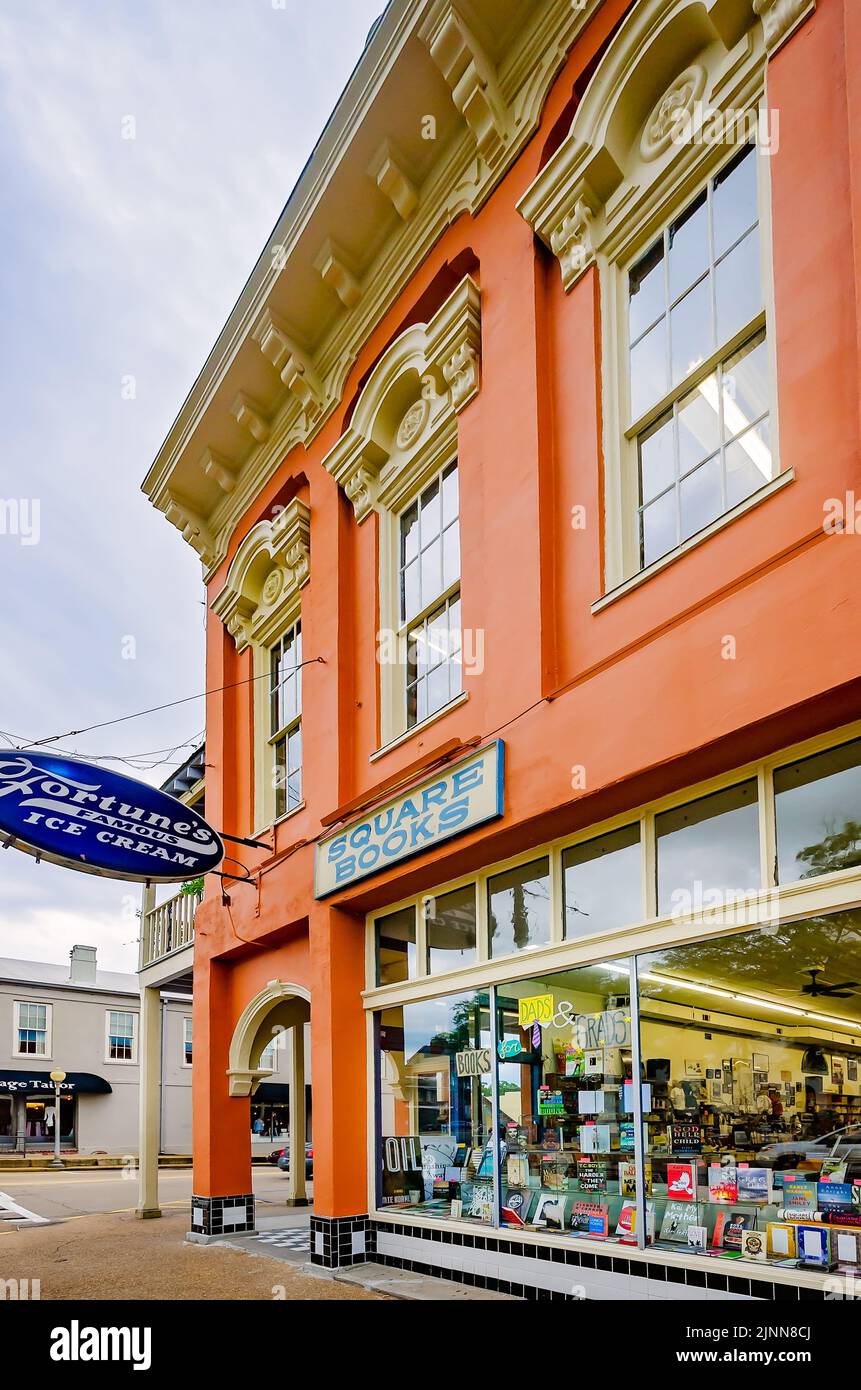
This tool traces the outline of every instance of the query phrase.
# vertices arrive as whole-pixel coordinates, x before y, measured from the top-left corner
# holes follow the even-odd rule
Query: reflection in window
[[[777,770],[774,775],[777,836],[778,882],[782,883],[861,865],[861,739],[804,759]]]
[[[380,1206],[417,1209],[422,1215],[491,1222],[493,1217],[492,1079],[490,1020],[487,995],[465,993],[385,1010],[379,1017],[378,1042],[380,1130],[378,1136]]]
[[[859,1254],[855,1236],[839,1245],[841,1212],[852,1212],[852,1184],[861,1178],[861,1092],[858,1060],[848,1042],[861,1031],[861,913],[843,912],[768,930],[758,930],[664,950],[639,960],[641,1049],[648,1093],[646,1169],[654,1212],[653,1240],[664,1247],[791,1264],[806,1260],[819,1269],[847,1259],[856,1270]],[[807,1210],[811,1218],[801,1221],[796,1213]]]
[[[769,427],[769,369],[767,344],[762,326],[763,296],[760,275],[755,151],[747,146],[708,186],[629,272],[631,422],[637,437],[639,488],[639,537],[641,566],[652,563],[754,493],[774,476]],[[706,374],[697,370],[723,348],[730,348]],[[654,407],[667,395],[673,397],[655,419]]]
[[[599,965],[500,986],[497,994],[499,1107],[504,1157],[501,1176],[500,1224],[598,1238],[636,1239],[633,1216],[636,1193],[634,1147],[630,988],[627,964]]]
[[[732,901],[734,896],[758,890],[761,885],[757,792],[755,778],[736,786],[673,809],[656,816],[658,915],[671,914],[682,915]]]
[[[564,935],[568,938],[621,927],[641,920],[644,916],[639,825],[632,825],[570,848],[563,852],[562,860],[564,880],[565,914]]]
[[[417,977],[417,945],[415,908],[410,906],[376,920],[375,927],[377,974],[377,985],[400,983]]]
[[[426,901],[426,926],[430,974],[441,972],[472,964],[476,958],[476,897],[474,884]]]
[[[506,955],[544,945],[550,941],[549,860],[545,857],[492,877],[488,880],[488,912],[490,931],[490,955],[494,957]]]

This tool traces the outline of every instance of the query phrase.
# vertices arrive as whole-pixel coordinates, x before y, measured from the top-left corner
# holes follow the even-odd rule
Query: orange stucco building
[[[260,847],[231,847],[233,879],[210,879],[194,925],[194,1230],[253,1227],[249,1117],[262,1046],[310,1016],[314,1118],[314,1259],[331,1266],[372,1253],[383,1204],[375,1127],[386,1077],[373,1056],[390,1011],[445,993],[427,954],[440,886],[478,883],[475,934],[448,987],[482,991],[519,977],[703,939],[760,922],[757,894],[776,893],[780,923],[858,905],[858,869],[850,861],[816,882],[828,900],[788,898],[776,873],[773,766],[853,742],[859,716],[859,347],[861,343],[861,13],[852,0],[600,0],[522,5],[516,0],[391,1],[148,478],[145,490],[202,555],[210,603],[207,644],[207,819]],[[652,870],[663,810],[717,793],[744,775],[758,784],[759,860],[750,917],[673,920]],[[571,845],[635,815],[643,829],[643,911],[594,942],[556,922]],[[449,833],[442,818],[361,857],[361,850],[401,824],[410,791],[444,784],[439,801],[458,800],[457,769],[503,746],[502,803],[467,807]],[[546,856],[550,910],[546,937],[500,950],[493,875]],[[410,1093],[401,1087],[386,1134],[422,1135],[427,1113],[409,1129]],[[390,938],[378,922],[413,901],[419,916]],[[467,1215],[449,1180],[452,1230]],[[363,826],[350,856],[336,836]]]

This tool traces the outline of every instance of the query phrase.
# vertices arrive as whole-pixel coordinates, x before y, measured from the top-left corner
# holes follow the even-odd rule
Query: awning
[[[23,1094],[35,1094],[46,1092],[53,1094],[55,1087],[48,1072],[4,1069],[0,1069],[0,1094],[18,1093]],[[108,1094],[112,1092],[112,1087],[104,1078],[90,1073],[73,1073],[66,1073],[66,1078],[60,1085],[61,1094]]]
[[[289,1103],[290,1088],[289,1084],[269,1082],[261,1082],[253,1094],[252,1101],[257,1102],[282,1103]]]

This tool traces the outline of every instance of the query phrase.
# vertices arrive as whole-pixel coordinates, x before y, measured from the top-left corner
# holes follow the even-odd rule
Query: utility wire
[[[169,702],[79,729],[74,729],[35,741],[26,741],[15,747],[14,751],[28,751],[42,746],[85,734],[94,730],[117,725],[153,713],[158,712],[248,684],[260,679],[269,679],[271,674],[268,670],[251,677],[219,687],[213,688],[192,696]],[[292,669],[296,670],[310,664],[325,664],[325,660],[321,657],[305,659]]]

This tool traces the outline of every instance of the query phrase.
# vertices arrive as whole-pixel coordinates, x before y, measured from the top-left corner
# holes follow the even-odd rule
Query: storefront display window
[[[376,942],[377,983],[381,985],[399,983],[415,978],[417,973],[416,909],[411,906],[378,919],[375,928]]]
[[[498,1047],[497,1069],[503,1154],[500,1190],[500,1225],[600,1238],[633,1238],[635,1185],[631,1028],[628,970],[624,963],[617,966],[599,965],[501,986],[497,989]]]
[[[774,774],[775,808],[777,829],[778,881],[784,883],[861,864],[861,740],[856,740],[777,769]]]
[[[550,938],[550,891],[549,860],[545,857],[494,876],[488,882],[488,915],[490,935],[490,953],[493,957],[507,955],[546,944]]]
[[[656,815],[658,914],[684,915],[712,905],[717,895],[734,895],[757,890],[761,885],[757,791],[755,778]]]
[[[7,1145],[11,1143],[13,1136],[13,1103],[11,1097],[0,1096],[0,1144]]]
[[[639,989],[643,1069],[648,1093],[646,1175],[653,1210],[650,1237],[660,1247],[694,1251],[717,1259],[737,1257],[824,1269],[841,1264],[857,1270],[861,1257],[861,1086],[861,997],[856,991],[861,961],[861,913],[840,913],[773,929],[759,930],[667,950],[639,959]]]
[[[476,897],[474,884],[427,900],[425,907],[429,972],[433,974],[472,964],[476,961]]]
[[[644,917],[641,849],[639,825],[634,824],[571,847],[562,853],[565,902],[564,936],[568,938],[622,927],[640,920]]]
[[[493,1077],[489,1007],[487,993],[465,993],[385,1010],[378,1019],[378,1066],[380,1109],[378,1143],[379,1205],[385,1208],[406,1209],[425,1216],[462,1218],[488,1224],[493,1218],[494,1164],[492,1137],[492,1089]]]

